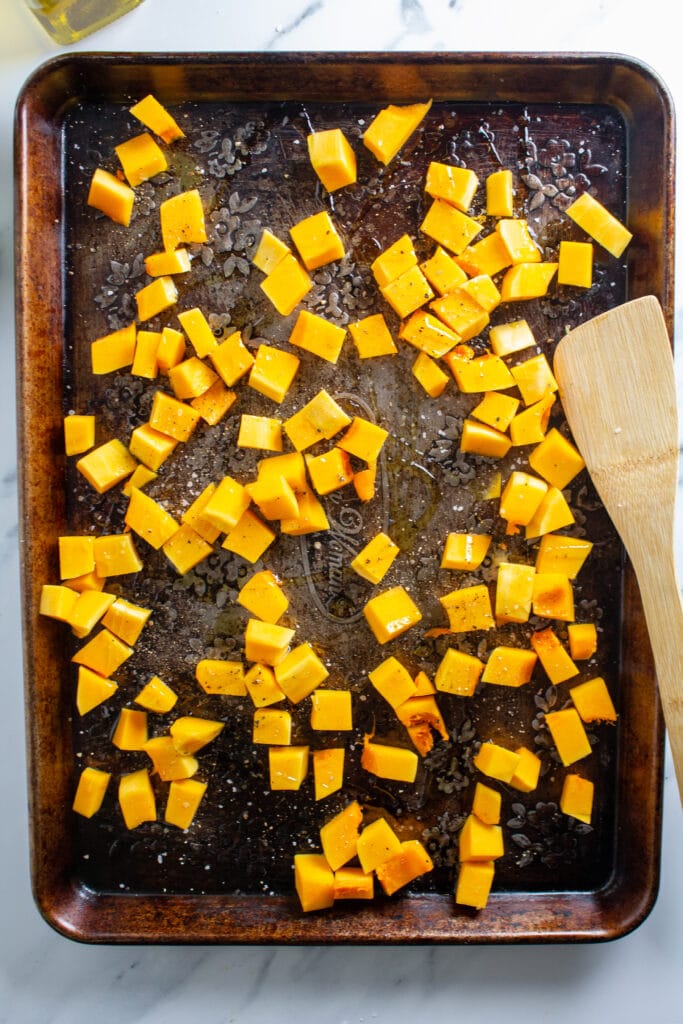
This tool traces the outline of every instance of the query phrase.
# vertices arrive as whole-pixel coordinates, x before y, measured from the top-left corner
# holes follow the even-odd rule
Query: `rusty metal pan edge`
[[[36,474],[34,459],[36,411],[27,401],[27,383],[61,389],[55,325],[61,311],[61,281],[53,280],[47,288],[29,255],[40,242],[43,265],[59,257],[56,181],[39,218],[28,217],[35,158],[48,143],[35,135],[34,116],[55,117],[78,95],[73,78],[62,96],[54,96],[54,75],[73,74],[82,83],[95,68],[142,69],[168,65],[222,68],[264,62],[262,54],[95,54],[59,56],[45,63],[26,83],[17,100],[15,138],[15,202],[18,437],[19,441],[21,582],[24,607],[24,653],[31,826],[31,870],[34,894],[39,910],[52,927],[78,942],[240,943],[476,943],[605,941],[627,934],[643,921],[656,901],[659,879],[659,837],[661,828],[664,733],[661,712],[656,704],[650,725],[652,798],[646,810],[646,838],[639,852],[641,873],[626,914],[621,911],[624,894],[618,879],[596,894],[549,894],[555,912],[548,913],[548,894],[498,895],[491,899],[489,919],[434,916],[434,908],[443,905],[442,897],[415,897],[382,906],[380,914],[365,911],[327,920],[319,916],[297,919],[283,900],[274,900],[264,915],[253,899],[97,895],[67,880],[66,859],[57,862],[43,823],[56,813],[49,803],[55,795],[46,760],[55,736],[47,733],[45,713],[36,710],[38,690],[36,641],[29,604],[35,590],[40,530],[33,521],[34,495],[43,484]],[[468,67],[490,72],[494,65],[509,70],[549,68],[620,69],[646,82],[658,104],[664,135],[661,145],[665,181],[662,275],[657,288],[670,328],[673,322],[673,241],[674,133],[672,104],[665,86],[649,68],[632,58],[606,54],[292,54],[269,55],[264,61],[272,68],[308,60],[323,63],[410,69]],[[37,330],[48,344],[43,362],[36,364],[36,346],[28,342]],[[630,281],[630,291],[637,296],[641,281]],[[599,101],[611,101],[608,88]]]

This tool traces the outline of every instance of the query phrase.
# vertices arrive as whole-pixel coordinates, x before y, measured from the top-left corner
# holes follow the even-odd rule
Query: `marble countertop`
[[[12,111],[21,84],[40,63],[59,52],[17,0],[4,0],[0,54],[0,300],[5,326],[0,363],[6,393],[1,404],[0,499],[0,561],[4,579],[0,599],[0,642],[7,668],[3,690],[4,752],[0,784],[0,894],[4,920],[0,935],[0,1024],[121,1024],[176,1024],[191,1018],[207,1023],[267,1024],[285,1018],[339,1024],[437,1019],[502,1019],[511,1024],[536,1020],[561,1024],[585,1017],[629,1024],[652,1016],[663,1024],[683,1024],[683,1010],[677,982],[683,961],[683,874],[680,869],[683,819],[667,750],[660,896],[651,914],[633,934],[609,944],[572,946],[348,948],[93,947],[75,944],[57,935],[40,918],[32,900],[29,883],[17,531],[12,270]],[[670,20],[670,0],[651,0],[646,9],[634,0],[576,0],[572,5],[522,6],[496,0],[344,0],[252,0],[247,9],[231,0],[148,0],[136,11],[80,44],[75,50],[256,50],[592,51],[627,54],[647,63],[666,81],[676,103],[683,100],[683,67],[677,33],[660,31]],[[679,572],[683,563],[681,516],[676,535]],[[676,357],[680,397],[681,360]]]

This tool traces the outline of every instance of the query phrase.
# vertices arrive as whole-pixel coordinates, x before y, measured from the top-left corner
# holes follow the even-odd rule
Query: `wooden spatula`
[[[674,518],[679,456],[676,395],[672,353],[662,310],[656,297],[648,296],[628,302],[577,327],[560,340],[554,358],[554,370],[567,420],[598,493],[626,548],[638,581],[655,661],[659,690],[682,803],[683,799],[683,612],[674,556]]]

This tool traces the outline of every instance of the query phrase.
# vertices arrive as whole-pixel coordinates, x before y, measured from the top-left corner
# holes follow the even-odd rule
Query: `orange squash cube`
[[[389,435],[387,430],[375,423],[362,417],[355,416],[345,432],[337,443],[338,447],[350,454],[370,464],[376,462],[384,444]]]
[[[401,851],[377,866],[376,875],[386,895],[391,895],[420,876],[429,872],[433,869],[433,863],[427,851],[419,840],[404,840],[401,844]]]
[[[441,560],[440,567],[444,569],[472,571],[480,567],[488,552],[492,539],[491,535],[485,534],[457,533],[448,533]]]
[[[155,473],[173,452],[179,441],[152,427],[148,422],[135,428],[131,435],[129,443],[129,453],[149,470]],[[132,487],[133,479],[131,475],[126,485],[129,493]]]
[[[475,692],[484,668],[483,662],[474,655],[449,647],[444,654],[437,668],[434,679],[434,684],[438,692],[443,692],[458,696],[467,697],[473,696]]]
[[[570,507],[561,491],[555,487],[549,486],[547,491],[532,518],[525,527],[525,539],[530,540],[561,529],[574,523],[574,517]]]
[[[381,582],[399,553],[399,547],[388,535],[380,531],[358,553],[351,562],[351,568],[360,576],[375,585]]]
[[[485,181],[486,197],[486,212],[488,216],[503,217],[512,217],[513,211],[513,182],[512,171],[508,169],[501,169],[488,175]]]
[[[149,133],[145,132],[127,140],[114,148],[122,167],[125,176],[129,184],[134,187],[162,172],[167,170],[168,164],[163,151]]]
[[[290,228],[290,234],[306,270],[311,271],[340,259],[344,258],[344,245],[328,212],[324,210],[302,220]]]
[[[195,356],[191,356],[169,369],[168,378],[176,398],[183,400],[195,398],[203,394],[219,379],[217,374],[202,360]]]
[[[99,810],[103,802],[111,777],[111,773],[88,766],[81,772],[72,804],[72,810],[83,817],[90,818]]]
[[[487,904],[494,877],[494,860],[486,861],[465,861],[460,864],[455,891],[455,903],[471,907],[475,909],[483,909]]]
[[[94,544],[95,568],[98,576],[105,578],[124,575],[142,570],[143,565],[135,546],[131,532],[127,532],[120,534],[105,535],[95,538]]]
[[[535,631],[530,638],[531,646],[536,653],[551,683],[557,685],[577,675],[579,671],[572,658],[552,629]]]
[[[563,573],[535,573],[533,581],[533,613],[540,617],[557,619],[570,622],[575,619],[573,590],[571,581]]]
[[[397,348],[383,314],[378,313],[349,324],[349,331],[360,359],[374,358],[386,355],[396,355]]]
[[[346,334],[345,328],[340,327],[321,317],[306,310],[302,310],[299,314],[289,339],[290,344],[312,353],[334,364],[338,361]]]
[[[449,381],[448,375],[442,371],[435,361],[424,352],[420,352],[414,362],[411,370],[412,374],[430,397],[435,398],[442,394]]]
[[[548,489],[547,483],[534,476],[521,471],[513,471],[507,481],[500,498],[499,511],[500,516],[512,526],[525,525],[531,521]]]
[[[483,742],[473,760],[476,768],[484,774],[506,784],[510,782],[519,764],[520,755],[498,744],[491,742]]]
[[[402,634],[422,619],[422,614],[419,609],[403,586],[399,585],[391,588],[379,594],[367,601],[363,609],[364,616],[375,638],[380,644],[384,644]]]
[[[542,297],[546,294],[558,267],[558,263],[545,263],[525,262],[516,264],[507,270],[502,280],[500,289],[502,302],[528,300]]]
[[[114,438],[91,450],[76,462],[76,467],[79,472],[98,493],[104,493],[125,480],[135,470],[137,463],[135,459],[119,439]]]
[[[461,211],[466,212],[470,207],[479,183],[478,179],[474,171],[454,165],[449,165],[436,161],[431,161],[427,170],[425,185],[425,191],[433,198],[439,198],[451,204]]]
[[[595,624],[591,623],[573,623],[568,626],[568,636],[570,652],[571,657],[575,660],[586,660],[592,657],[597,649],[597,630]]]
[[[472,805],[472,812],[478,819],[486,824],[493,825],[498,824],[500,821],[502,799],[499,791],[495,790],[481,782],[476,782]]]
[[[448,617],[450,631],[454,633],[466,632],[479,629],[487,630],[494,627],[495,623],[492,611],[488,587],[482,584],[454,590],[445,596],[438,598]]]
[[[393,281],[416,265],[418,261],[413,242],[409,235],[404,234],[386,248],[372,261],[370,268],[377,284],[381,288]]]
[[[270,788],[274,791],[295,791],[300,789],[308,773],[309,753],[309,747],[303,745],[282,747],[274,746],[269,748],[269,770]]]
[[[155,798],[148,771],[144,768],[124,775],[120,778],[118,790],[118,798],[125,824],[128,829],[133,829],[148,821],[156,821],[157,814]]]
[[[268,275],[285,256],[292,253],[290,247],[268,229],[264,229],[252,260],[256,267]]]
[[[171,251],[163,251],[151,254],[145,258],[145,269],[148,276],[155,277],[189,273],[191,269],[190,255],[186,249],[178,249]]]
[[[430,308],[449,329],[458,334],[462,342],[466,342],[479,334],[488,324],[490,319],[488,313],[480,304],[476,298],[461,286],[430,303]]]
[[[260,284],[260,288],[269,299],[277,311],[283,316],[288,316],[311,289],[313,285],[311,278],[307,272],[292,253],[287,253],[274,267]]]
[[[517,688],[530,682],[537,659],[535,651],[503,645],[499,645],[490,652],[482,676],[482,682],[489,684]]]
[[[461,862],[482,861],[492,861],[504,855],[504,850],[502,828],[498,825],[489,825],[477,818],[473,813],[467,816],[459,835],[459,857]]]
[[[498,625],[510,622],[522,623],[528,621],[531,611],[533,595],[533,581],[535,573],[534,567],[519,563],[500,563],[497,572],[495,603],[495,617]]]
[[[483,393],[504,390],[514,386],[514,379],[509,369],[502,359],[492,353],[485,353],[481,355],[468,357],[461,354],[456,349],[446,354],[444,359],[452,373],[461,392],[466,393]]]
[[[200,421],[200,414],[191,406],[162,391],[156,391],[153,397],[149,420],[149,425],[155,430],[170,437],[179,442],[187,442]]]
[[[594,793],[594,782],[572,773],[566,775],[563,784],[562,792],[560,798],[560,808],[562,812],[587,824],[591,822]]]
[[[180,528],[180,524],[156,501],[135,487],[131,493],[128,506],[125,515],[125,525],[156,550],[162,547]]]
[[[149,94],[130,108],[130,113],[168,144],[176,140],[184,137],[183,131],[168,111],[153,95]]]
[[[278,685],[292,703],[298,704],[308,696],[329,677],[329,672],[309,642],[305,642],[298,645],[275,662],[275,677]]]
[[[563,764],[568,766],[590,755],[592,749],[579,714],[575,708],[567,708],[562,710],[545,714],[545,720]]]
[[[520,747],[515,751],[519,756],[520,760],[510,781],[510,785],[514,788],[522,792],[532,792],[537,786],[542,764],[540,758],[526,747]]]
[[[258,348],[249,374],[248,383],[250,387],[276,402],[281,403],[289,391],[300,365],[300,359],[293,354],[263,343]]]
[[[350,483],[353,477],[353,471],[348,453],[339,446],[335,446],[328,451],[316,456],[306,455],[306,465],[314,490],[320,495],[326,495]]]
[[[353,727],[352,704],[351,692],[347,690],[327,690],[323,688],[317,688],[311,694],[311,709],[310,724],[312,729],[318,731],[350,731]]]
[[[294,858],[294,878],[295,888],[303,911],[307,912],[323,910],[333,906],[334,902],[334,874],[323,854],[307,853],[309,854],[296,854]]]
[[[196,779],[171,780],[164,816],[164,821],[181,829],[186,830],[191,826],[207,788],[207,784]]]
[[[581,194],[565,211],[572,220],[612,255],[616,258],[620,257],[633,237],[631,232],[609,211],[587,191]]]
[[[162,545],[163,552],[180,575],[184,575],[189,572],[210,555],[214,549],[188,524],[184,522]]]
[[[493,325],[489,332],[489,342],[494,353],[500,356],[506,356],[536,345],[536,340],[527,320],[521,319],[514,321]]]
[[[261,557],[276,538],[276,533],[261,520],[251,509],[247,508],[243,513],[234,527],[228,531],[221,545],[224,549],[239,555],[247,561],[253,564]]]
[[[617,718],[617,713],[603,677],[596,677],[571,688],[569,692],[573,702],[583,722],[615,722]]]
[[[497,392],[486,392],[483,398],[471,412],[471,416],[502,432],[506,432],[519,408],[519,400],[511,396]]]
[[[255,710],[253,718],[252,743],[259,745],[287,745],[291,744],[292,718],[290,713],[286,710],[267,707]]]
[[[362,870],[367,873],[375,871],[380,865],[401,852],[401,841],[385,818],[379,817],[364,827],[361,831],[357,841],[357,854]]]
[[[92,176],[87,199],[88,204],[103,213],[116,223],[129,227],[132,214],[135,196],[132,188],[102,168],[97,168]]]
[[[593,260],[593,244],[584,242],[563,240],[559,244],[558,265],[558,273],[557,280],[559,285],[567,285],[575,287],[590,288],[592,284]]]
[[[448,327],[437,317],[421,309],[414,312],[402,325],[399,332],[399,337],[433,359],[438,359],[442,357],[461,342],[460,335]]]
[[[359,829],[362,822],[362,810],[357,801],[352,801],[337,814],[320,828],[320,838],[324,856],[334,872],[356,856],[359,833]]]
[[[438,295],[444,295],[463,284],[467,281],[467,274],[451,255],[441,246],[437,246],[433,254],[420,264],[420,268],[434,290]]]
[[[415,695],[416,687],[413,679],[409,672],[397,658],[391,656],[368,672],[368,677],[373,686],[382,697],[395,709],[407,700]]]
[[[375,742],[366,736],[364,740],[363,751],[361,757],[361,766],[370,773],[380,778],[402,782],[413,783],[417,775],[418,765],[418,757],[414,751],[404,748]]]
[[[79,665],[78,672],[76,694],[76,705],[79,715],[83,716],[110,698],[118,690],[118,683],[112,679],[106,678],[89,668]]]
[[[370,123],[363,136],[363,143],[381,163],[387,165],[394,157],[417,128],[430,109],[432,100],[423,103],[419,103],[402,106],[391,104],[381,110]]]
[[[434,293],[427,279],[420,268],[416,263],[403,273],[380,288],[381,294],[391,306],[398,317],[402,319],[408,316],[434,297]]]
[[[147,740],[147,712],[128,708],[122,708],[112,738],[113,745],[122,750],[142,750]]]
[[[420,226],[421,231],[431,238],[445,249],[456,256],[462,253],[482,230],[481,223],[442,199],[435,198]]]
[[[198,190],[195,189],[180,193],[165,200],[160,205],[159,212],[163,246],[164,250],[174,250],[180,246],[196,243],[203,243],[207,241],[207,237],[202,201]]]
[[[314,795],[316,802],[340,790],[343,784],[345,755],[345,749],[341,747],[334,747],[314,751],[312,755],[314,783]]]
[[[519,218],[506,218],[497,222],[495,229],[507,250],[512,265],[523,264],[532,264],[541,262],[541,252],[537,245],[534,241],[529,230],[527,221]]]
[[[357,176],[356,155],[341,129],[336,128],[310,133],[307,137],[307,144],[310,161],[315,173],[329,193],[356,182]]]
[[[491,458],[502,458],[507,454],[512,444],[510,438],[502,432],[490,426],[472,419],[466,419],[463,424],[460,443],[460,451],[479,455]]]

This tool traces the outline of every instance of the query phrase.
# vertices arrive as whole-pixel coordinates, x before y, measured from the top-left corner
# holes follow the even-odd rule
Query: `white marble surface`
[[[3,399],[0,405],[0,562],[4,579],[0,594],[0,646],[6,666],[3,679],[3,766],[0,775],[0,908],[0,1024],[68,1024],[124,1022],[176,1024],[191,1019],[206,1023],[296,1020],[356,1024],[438,1019],[566,1022],[593,1018],[625,1024],[650,1018],[664,1024],[683,1024],[683,1003],[678,982],[683,961],[683,819],[667,757],[661,890],[654,911],[635,933],[612,944],[576,947],[303,949],[271,948],[96,948],[76,945],[58,936],[39,918],[31,899],[28,873],[24,731],[18,578],[12,310],[12,201],[11,128],[14,99],[24,79],[44,60],[58,52],[16,0],[3,0],[0,47],[0,306],[3,312],[0,363]],[[146,0],[142,7],[76,48],[107,50],[451,50],[598,51],[634,55],[652,66],[668,85],[676,102],[683,101],[683,71],[678,34],[671,26],[671,0],[651,0],[646,6],[633,0],[576,0],[570,4],[523,5],[501,0],[252,0],[249,4],[227,0]]]

